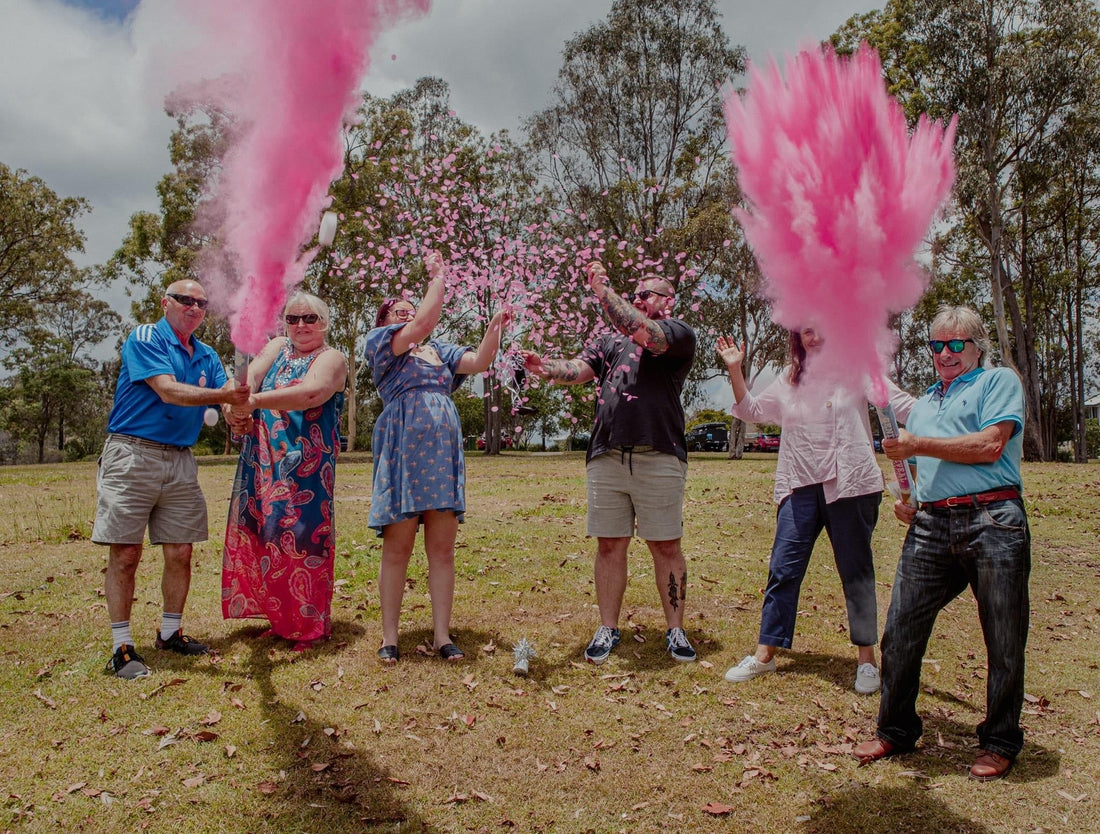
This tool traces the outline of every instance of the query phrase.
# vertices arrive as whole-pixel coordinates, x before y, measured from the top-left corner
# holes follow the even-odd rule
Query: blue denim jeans
[[[986,718],[977,728],[980,747],[1013,760],[1022,748],[1023,736],[1019,723],[1024,693],[1024,661],[1029,622],[1030,533],[1022,500],[1014,498],[981,506],[919,510],[908,531],[899,561],[882,643],[882,686],[877,735],[903,752],[914,748],[923,728],[915,707],[919,689],[922,661],[938,612],[970,585],[976,599],[987,653]]]
[[[858,646],[874,646],[878,639],[875,579],[871,539],[877,520],[882,494],[878,492],[826,503],[822,486],[818,484],[798,488],[782,501],[777,511],[777,527],[770,560],[768,581],[764,596],[759,643],[789,649],[793,641],[800,589],[816,542],[823,528],[828,533],[845,596],[851,642]]]

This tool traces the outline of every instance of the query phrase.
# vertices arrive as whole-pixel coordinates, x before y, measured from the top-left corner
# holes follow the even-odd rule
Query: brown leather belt
[[[1007,487],[985,492],[951,497],[931,502],[925,502],[921,505],[924,509],[929,507],[939,509],[957,507],[975,507],[997,501],[1019,499],[1020,491],[1013,487]]]
[[[188,446],[180,446],[161,443],[136,436],[118,433],[108,433],[107,439],[164,451],[174,451],[181,452],[188,451],[192,448]]]

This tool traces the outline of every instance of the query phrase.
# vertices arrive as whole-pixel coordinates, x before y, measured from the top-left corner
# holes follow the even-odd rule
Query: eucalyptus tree
[[[525,124],[530,144],[538,154],[540,173],[552,186],[574,222],[576,235],[594,228],[617,240],[634,242],[657,271],[663,271],[685,298],[722,253],[722,243],[730,234],[715,235],[714,210],[729,215],[722,191],[729,176],[722,108],[723,87],[744,70],[744,48],[730,45],[713,0],[614,0],[607,18],[573,37],[565,45],[552,105],[534,116]],[[614,252],[609,253],[610,274],[614,283],[622,275]]]
[[[9,348],[17,341],[19,326],[33,323],[42,305],[52,304],[65,297],[84,277],[74,264],[73,254],[83,252],[85,238],[77,223],[90,207],[85,199],[77,197],[61,197],[40,178],[20,169],[12,169],[0,161],[0,348]]]

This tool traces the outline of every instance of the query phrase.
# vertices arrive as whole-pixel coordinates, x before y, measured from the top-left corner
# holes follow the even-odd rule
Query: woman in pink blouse
[[[823,528],[828,533],[846,601],[850,639],[859,651],[854,689],[861,694],[875,693],[880,686],[874,647],[878,640],[877,605],[871,540],[885,483],[874,451],[866,398],[831,384],[816,384],[806,368],[807,360],[820,350],[823,340],[809,327],[790,333],[790,365],[758,397],[749,392],[740,366],[745,352],[729,338],[720,337],[717,349],[730,374],[735,401],[732,414],[750,423],[779,423],[783,430],[775,477],[774,501],[778,504],[776,532],[771,554],[757,650],[726,672],[726,681],[742,682],[776,670],[775,650],[792,646],[801,585],[816,542]],[[887,380],[892,405],[902,422],[908,414],[914,399]]]

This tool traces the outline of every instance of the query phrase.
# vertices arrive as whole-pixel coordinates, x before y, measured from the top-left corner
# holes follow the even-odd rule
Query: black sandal
[[[443,660],[450,661],[459,661],[465,659],[465,654],[458,646],[453,643],[447,643],[437,649],[438,654]]]
[[[378,651],[378,657],[383,663],[391,665],[397,663],[401,657],[397,645],[383,645]]]

